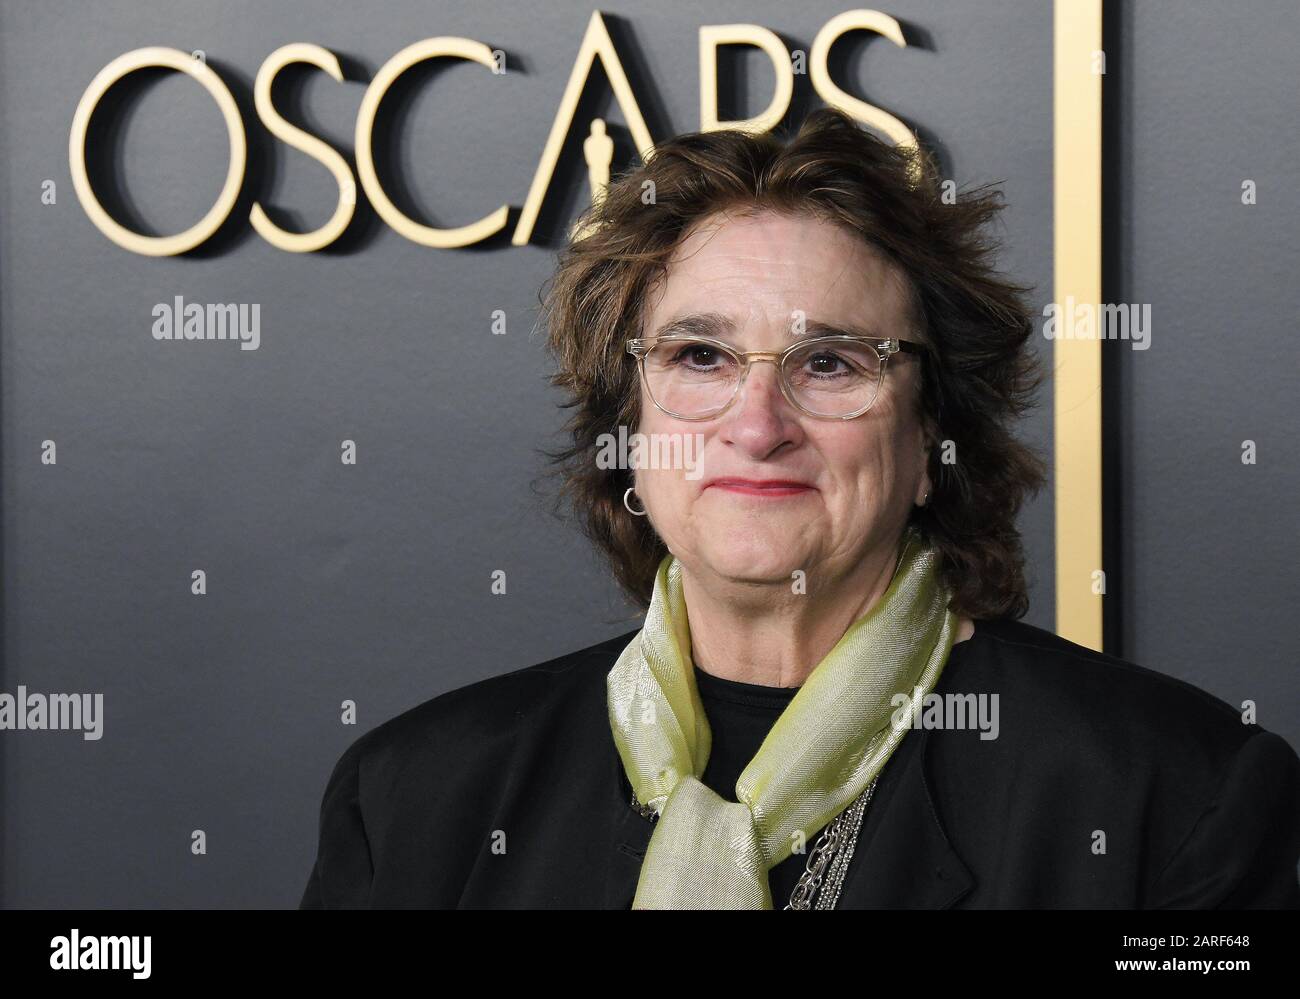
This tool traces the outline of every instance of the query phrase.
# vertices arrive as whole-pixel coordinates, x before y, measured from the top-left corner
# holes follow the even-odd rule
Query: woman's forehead
[[[652,335],[659,326],[683,316],[706,312],[727,316],[738,328],[756,322],[784,324],[799,319],[841,326],[892,330],[882,336],[895,335],[907,311],[906,284],[899,269],[846,228],[812,216],[789,216],[766,211],[756,216],[714,216],[697,226],[683,239],[647,298],[645,335]]]
[[[760,263],[774,261],[786,264],[806,259],[808,255],[843,257],[871,255],[871,249],[844,226],[812,214],[794,214],[761,209],[743,211],[729,210],[713,213],[692,227],[679,242],[670,259],[670,267],[689,269],[692,265],[706,264],[721,260],[753,260]]]

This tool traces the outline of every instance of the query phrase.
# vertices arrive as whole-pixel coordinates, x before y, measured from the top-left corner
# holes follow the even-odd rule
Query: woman
[[[1289,746],[1205,692],[1018,622],[1028,607],[1016,511],[1044,479],[1044,465],[1011,434],[1041,378],[1027,344],[1033,330],[1018,289],[991,272],[985,227],[998,211],[997,193],[977,190],[947,205],[931,160],[880,143],[833,109],[814,112],[789,144],[735,132],[688,135],[660,146],[649,164],[613,183],[563,257],[543,304],[558,375],[574,406],[571,446],[555,456],[568,495],[623,588],[647,610],[644,627],[582,651],[443,694],[362,736],[343,754],[324,793],[319,851],[301,906],[749,908],[950,907],[1295,907],[1300,846],[1300,763]],[[682,461],[597,462],[601,442],[621,427]]]

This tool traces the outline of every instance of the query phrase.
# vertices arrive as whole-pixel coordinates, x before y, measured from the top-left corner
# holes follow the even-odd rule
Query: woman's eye
[[[821,376],[840,374],[851,368],[844,359],[834,353],[822,352],[809,358],[808,362],[810,373]]]
[[[692,367],[705,368],[716,366],[719,362],[718,351],[714,348],[702,345],[693,345],[682,348],[676,355],[674,360],[679,363],[684,363]]]

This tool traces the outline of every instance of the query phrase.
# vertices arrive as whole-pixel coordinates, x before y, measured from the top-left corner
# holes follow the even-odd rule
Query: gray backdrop
[[[336,757],[361,732],[435,694],[609,638],[640,623],[574,527],[552,517],[531,488],[563,423],[533,320],[560,234],[588,195],[576,129],[531,245],[436,251],[403,240],[362,203],[347,237],[328,252],[295,256],[266,245],[245,221],[256,198],[287,228],[314,229],[334,210],[335,184],[318,163],[270,139],[252,112],[252,80],[265,56],[287,42],[320,43],[344,60],[346,85],[311,69],[286,72],[275,96],[288,116],[348,155],[364,85],[397,50],[426,36],[463,34],[509,53],[503,78],[468,63],[424,64],[391,91],[379,121],[381,175],[400,206],[430,224],[461,225],[510,203],[512,232],[592,8],[578,3],[105,2],[77,4],[0,3],[0,372],[3,381],[3,691],[103,692],[106,718],[99,742],[68,732],[0,732],[1,898],[5,906],[288,906],[297,904],[314,856],[320,795]],[[1262,725],[1300,742],[1293,652],[1283,644],[1297,603],[1294,433],[1297,141],[1294,124],[1295,5],[1282,0],[1241,9],[1228,3],[1107,4],[1107,300],[1152,304],[1152,348],[1107,343],[1110,652],[1194,682],[1232,703],[1256,699]],[[1052,299],[1051,4],[1034,0],[955,4],[897,0],[882,9],[904,22],[909,49],[855,33],[835,47],[836,82],[907,121],[937,148],[959,184],[1002,181],[1006,195],[1004,269]],[[91,77],[121,52],[153,44],[200,50],[241,102],[251,158],[235,222],[190,256],[154,260],[118,249],[92,226],[73,193],[66,151],[73,110]],[[207,211],[225,176],[226,137],[212,99],[180,75],[156,72],[115,89],[95,120],[113,146],[99,158],[100,184],[118,219],[155,234],[180,231]],[[602,5],[654,138],[698,128],[698,28],[705,23],[758,22],[805,51],[824,22],[853,4],[763,1]],[[187,301],[260,303],[261,347],[153,340],[151,308],[180,295]],[[1047,491],[1022,516],[1032,567],[1032,624],[1054,626],[1052,495]],[[724,60],[724,118],[756,113],[771,93],[765,58],[733,50]],[[607,115],[624,161],[631,143],[599,69],[576,122]],[[1050,386],[1023,436],[1050,451]],[[798,77],[796,119],[818,103]],[[339,463],[342,439],[358,441],[358,465]],[[1257,181],[1259,204],[1241,205],[1241,180]],[[194,568],[208,572],[207,596],[189,593]],[[490,594],[492,570],[508,571],[508,594]],[[357,701],[358,724],[340,724],[339,703]],[[1257,441],[1258,465],[1240,463],[1242,440]],[[191,855],[192,830],[207,832],[207,855]],[[58,443],[58,465],[40,463],[45,439]],[[490,334],[495,309],[507,314],[508,335]],[[43,181],[56,182],[56,204],[42,204]]]

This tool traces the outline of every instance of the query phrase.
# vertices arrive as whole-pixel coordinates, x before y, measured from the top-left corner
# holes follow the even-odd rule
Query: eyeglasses
[[[722,341],[704,337],[672,335],[627,340],[627,351],[637,358],[645,387],[655,406],[672,417],[685,420],[707,420],[721,415],[735,400],[754,360],[768,360],[777,365],[782,393],[791,404],[808,415],[824,419],[852,419],[865,413],[876,402],[889,358],[899,352],[925,354],[928,348],[915,342],[896,338],[885,339],[842,335],[820,336],[793,344],[783,351],[738,351]]]

